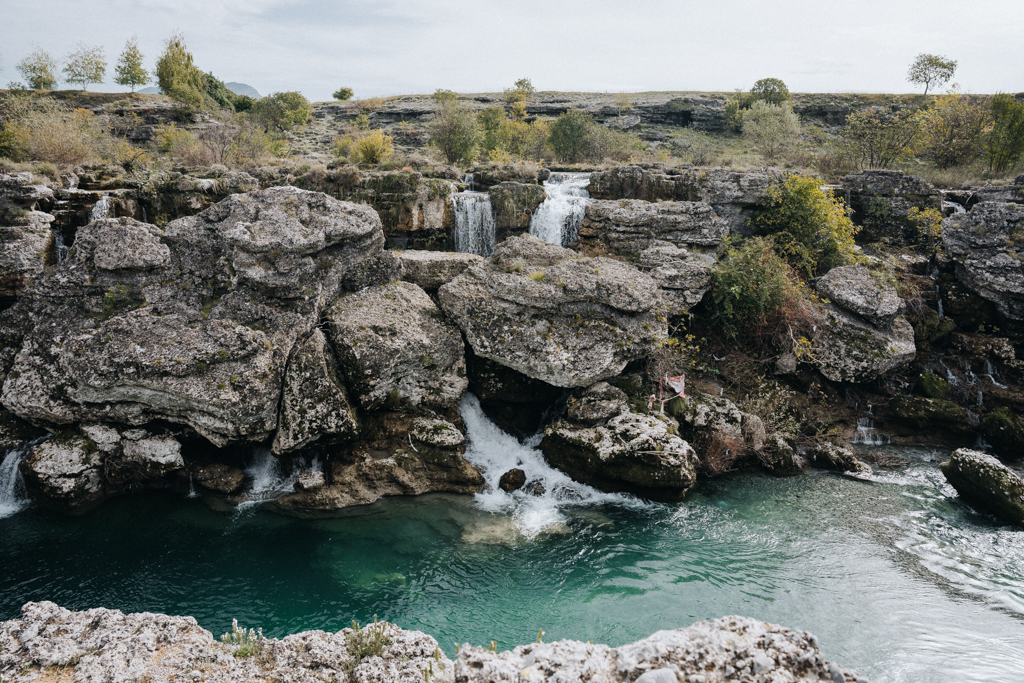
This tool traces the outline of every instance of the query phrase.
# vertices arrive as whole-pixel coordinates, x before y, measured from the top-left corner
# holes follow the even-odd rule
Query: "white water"
[[[942,203],[944,208],[948,208],[952,209],[954,213],[965,213],[965,210],[964,206],[956,202],[945,200]]]
[[[994,368],[990,360],[986,359],[985,364],[985,376],[988,377],[994,386],[1000,389],[1008,389],[1008,386],[997,381]]]
[[[574,480],[547,464],[538,446],[542,435],[537,435],[524,443],[503,431],[484,414],[476,397],[468,392],[460,402],[460,412],[466,424],[468,446],[464,457],[480,471],[486,481],[485,490],[474,497],[480,508],[503,515],[486,531],[507,536],[496,542],[512,542],[518,539],[529,539],[545,533],[563,533],[572,507],[605,503],[614,503],[637,507],[647,504],[627,495],[603,493]],[[514,468],[524,470],[526,477],[526,486],[511,493],[504,492],[498,486],[501,475]]]
[[[869,417],[859,418],[856,432],[852,441],[853,444],[876,445],[882,445],[886,442],[883,437],[878,431],[874,424],[874,420]]]
[[[54,238],[58,264],[66,259],[69,249],[69,247],[64,243],[63,235],[59,229],[55,229],[54,232]]]
[[[263,446],[254,449],[252,463],[244,470],[246,475],[252,479],[252,484],[246,495],[246,500],[238,505],[239,510],[249,508],[262,502],[274,500],[284,495],[294,492],[294,485],[301,471],[321,470],[319,459],[314,459],[308,466],[303,459],[294,460],[291,474],[285,474],[279,459],[272,455],[268,447]]]
[[[91,221],[94,221],[107,218],[110,211],[109,195],[104,195],[93,207],[91,213]]]
[[[9,517],[22,509],[29,503],[20,471],[18,465],[27,451],[27,447],[10,451],[0,464],[0,518]]]
[[[495,220],[489,194],[481,192],[464,191],[453,195],[455,218],[454,246],[457,252],[476,254],[489,257],[493,254],[496,238]]]
[[[586,205],[590,200],[588,189],[591,174],[583,173],[552,173],[544,185],[548,196],[532,216],[529,230],[531,234],[549,243],[567,246],[574,244],[578,238],[578,230],[583,219]]]

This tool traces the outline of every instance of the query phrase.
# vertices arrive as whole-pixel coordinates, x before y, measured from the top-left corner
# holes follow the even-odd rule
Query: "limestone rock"
[[[518,468],[514,468],[501,475],[498,486],[503,491],[510,493],[523,488],[526,483],[526,475],[524,470]]]
[[[965,448],[961,448],[953,452],[951,459],[940,466],[946,478],[964,500],[969,503],[992,513],[1007,522],[1024,526],[1024,479],[997,459],[981,452]]]
[[[461,274],[471,266],[483,263],[483,257],[475,254],[449,252],[407,250],[399,252],[403,267],[403,279],[420,287],[426,291],[432,292]]]
[[[49,506],[76,511],[85,511],[103,501],[107,495],[103,475],[103,462],[104,456],[90,439],[77,430],[67,430],[33,447],[25,460],[21,462],[20,468],[31,497]]]
[[[327,345],[325,335],[316,328],[306,341],[296,347],[285,373],[280,410],[279,424],[271,450],[275,455],[304,448],[317,441],[329,443],[351,439],[358,433],[358,426],[344,386],[338,374],[334,357]]]
[[[833,305],[827,305],[825,317],[813,341],[811,355],[812,361],[825,377],[833,381],[848,382],[865,382],[873,380],[882,374],[911,362],[916,354],[914,331],[909,322],[903,317],[896,317],[889,329],[880,329]]]
[[[681,316],[701,301],[711,285],[711,274],[715,264],[715,258],[708,254],[696,253],[679,248],[668,242],[654,241],[649,247],[640,253],[638,264],[641,268],[645,269],[658,285],[670,315]]]
[[[619,374],[630,360],[646,356],[667,333],[653,279],[622,262],[604,258],[579,258],[576,253],[525,234],[499,243],[491,262],[476,265],[438,290],[442,310],[461,328],[474,353],[554,386],[569,387],[585,386]]]
[[[853,221],[862,228],[857,240],[863,242],[882,242],[894,244],[915,244],[921,239],[917,226],[908,219],[910,208],[942,210],[942,195],[938,190],[920,177],[906,175],[903,171],[887,170],[866,170],[848,175],[842,180],[842,186],[848,197],[848,202],[853,211]]]
[[[904,308],[903,302],[892,285],[880,285],[868,269],[862,266],[841,266],[832,269],[817,281],[815,286],[819,293],[841,308],[857,314],[876,327],[889,328]]]
[[[810,463],[816,467],[837,470],[843,472],[850,472],[862,474],[872,474],[871,467],[859,460],[851,450],[825,441],[825,443],[815,444],[807,449],[807,456]]]
[[[484,413],[503,430],[522,439],[530,438],[543,426],[544,416],[563,396],[566,390],[527,376],[513,369],[491,360],[477,356],[470,349],[466,359],[469,379],[469,389],[479,400]]]
[[[170,248],[159,240],[159,230],[153,226],[142,223],[130,218],[118,218],[95,221],[90,235],[95,241],[93,248],[93,263],[96,268],[109,271],[124,270],[146,270],[167,265],[170,260]]]
[[[500,233],[510,234],[529,230],[531,219],[538,206],[546,199],[547,194],[545,188],[541,185],[533,183],[523,183],[506,181],[490,187],[488,191],[495,216],[495,228],[499,233],[498,240],[502,237]]]
[[[825,659],[811,634],[743,617],[729,616],[675,630],[659,631],[645,639],[616,648],[570,640],[524,645],[499,653],[466,644],[461,647],[455,663],[455,680],[459,683],[483,683],[493,681],[589,681],[596,682],[635,681],[639,683],[675,683],[683,681],[721,681],[734,679],[756,683],[818,683],[822,681],[837,683],[867,682],[848,670]]]
[[[733,463],[745,455],[759,457],[766,445],[767,437],[762,420],[755,415],[742,411],[729,399],[721,396],[697,395],[684,399],[682,410],[673,411],[680,419],[684,434],[691,440],[698,452],[702,470],[711,475],[717,475],[731,468]]]
[[[453,405],[467,388],[463,341],[457,329],[451,326],[424,291],[411,283],[402,282],[367,289],[338,299],[327,313],[329,333],[347,383],[365,409],[376,409],[387,405],[394,409],[401,405],[442,407]]]
[[[729,225],[717,215],[708,203],[668,201],[655,203],[635,200],[594,201],[586,205],[584,218],[579,230],[579,249],[600,252],[602,247],[618,254],[636,256],[659,240],[680,248],[717,249],[729,232]]]
[[[956,263],[956,275],[963,284],[986,300],[993,302],[1002,315],[1017,323],[1024,322],[1024,261],[1018,251],[1024,244],[1021,240],[1024,229],[1024,205],[1010,203],[984,202],[975,206],[967,213],[955,214],[943,221],[943,243],[946,250]]]
[[[567,414],[570,420],[586,425],[594,425],[607,422],[611,418],[628,410],[627,396],[625,392],[604,382],[598,382],[583,392],[575,395],[569,400],[567,407]]]
[[[49,225],[55,219],[52,215],[36,211],[28,212],[19,212],[14,215],[0,206],[0,298],[16,298],[33,277],[39,274],[48,263],[55,259],[54,246],[54,234]]]
[[[325,474],[321,471],[316,470],[314,471],[306,471],[299,473],[293,486],[296,492],[313,492],[321,489],[327,486]]]
[[[242,469],[222,463],[213,463],[208,465],[191,467],[192,481],[202,487],[220,494],[231,495],[239,492],[245,480],[245,474]]]
[[[1024,421],[1008,408],[1004,407],[994,411],[985,417],[982,423],[982,433],[986,441],[992,444],[993,449],[998,456],[1012,460],[1019,460],[1024,458]]]
[[[941,436],[954,440],[963,440],[973,437],[979,427],[972,422],[962,408],[952,401],[919,397],[899,397],[890,403],[887,413],[889,417],[887,423],[897,430],[917,434],[928,434],[930,438],[937,438]]]

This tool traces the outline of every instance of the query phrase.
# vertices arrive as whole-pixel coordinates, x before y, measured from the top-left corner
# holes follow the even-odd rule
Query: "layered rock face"
[[[582,387],[619,374],[630,360],[646,356],[668,332],[654,281],[649,276],[620,261],[604,258],[581,258],[574,252],[523,234],[497,245],[492,261],[476,265],[438,290],[438,299],[445,314],[459,326],[475,354],[552,385],[562,387]]]
[[[881,242],[897,245],[914,244],[919,241],[918,227],[909,220],[910,208],[942,210],[942,195],[936,188],[919,177],[905,175],[904,171],[884,170],[868,170],[846,176],[842,182],[842,188],[847,193],[848,203],[853,212],[853,220],[862,228],[857,240],[863,242]]]
[[[994,303],[1000,314],[1017,325],[1024,323],[1024,261],[1018,250],[1024,247],[1024,205],[1004,202],[984,202],[974,206],[968,213],[955,214],[943,221],[943,245],[956,264],[956,275],[961,282],[981,297]]]
[[[40,206],[53,203],[54,192],[46,186],[34,184],[32,173],[27,172],[14,175],[0,174],[0,308],[4,307],[3,300],[16,298],[32,277],[40,273],[46,265],[56,260],[54,245],[54,234],[50,226],[54,219],[52,215],[39,210]]]
[[[677,247],[671,243],[656,240],[640,253],[638,265],[647,272],[657,284],[669,314],[673,316],[681,316],[701,301],[711,285],[711,276],[715,263],[714,256]]]
[[[587,205],[584,219],[580,228],[580,249],[595,250],[599,245],[621,255],[637,256],[658,241],[667,242],[679,248],[715,250],[729,233],[729,225],[717,216],[711,206],[703,202],[651,202],[631,200],[605,201],[598,200]]]

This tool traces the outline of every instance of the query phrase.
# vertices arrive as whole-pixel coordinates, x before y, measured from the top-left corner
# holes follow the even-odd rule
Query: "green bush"
[[[503,100],[509,104],[513,104],[519,102],[527,102],[535,93],[536,91],[529,78],[521,78],[515,82],[513,88],[506,89],[503,94]]]
[[[246,112],[251,110],[256,101],[255,99],[248,95],[236,95],[233,102],[235,111],[239,113]]]
[[[991,110],[993,121],[993,127],[988,139],[986,147],[990,170],[1001,172],[1007,171],[1016,165],[1024,154],[1024,104],[1008,94],[997,94],[991,100]]]
[[[799,119],[788,104],[777,105],[758,100],[743,115],[743,135],[755,144],[760,154],[770,161],[776,159],[792,146],[800,132]]]
[[[790,100],[790,93],[786,85],[782,80],[774,78],[765,78],[757,81],[752,88],[749,97],[748,107],[753,105],[756,101],[762,101],[775,106],[782,106]]]
[[[351,624],[352,632],[346,635],[347,646],[350,657],[347,668],[350,674],[364,658],[383,655],[392,642],[392,637],[385,625],[379,623],[375,615],[373,624],[369,624],[364,628],[360,628],[359,623],[353,620]]]
[[[311,104],[301,93],[293,91],[274,93],[258,100],[252,106],[250,113],[254,118],[262,123],[266,129],[271,130],[287,131],[304,124],[312,117],[313,109]]]
[[[734,132],[742,132],[743,115],[741,109],[741,102],[737,99],[731,99],[726,103],[724,113],[724,124],[727,131]]]
[[[217,108],[224,109],[230,111],[236,111],[234,104],[236,96],[225,84],[211,73],[205,73],[205,93],[213,102]]]
[[[369,164],[379,164],[384,162],[392,156],[394,151],[393,141],[392,137],[385,134],[382,130],[378,129],[364,136],[356,141],[356,150],[360,161]]]
[[[961,94],[954,89],[945,95],[938,97],[934,106],[922,114],[923,135],[921,152],[940,169],[969,165],[983,155],[986,141],[991,125],[991,113],[986,103],[979,98]]]
[[[221,641],[226,644],[235,646],[234,656],[237,658],[247,658],[259,653],[262,648],[265,639],[262,632],[262,628],[258,629],[251,629],[239,628],[237,619],[233,619],[231,632],[222,635]]]
[[[430,143],[439,150],[449,165],[462,161],[472,161],[480,136],[477,118],[469,108],[455,101],[449,100],[441,103],[435,113],[435,118],[431,126]]]
[[[798,271],[809,277],[826,272],[834,267],[853,263],[856,259],[854,236],[859,229],[851,222],[846,204],[820,189],[820,181],[813,177],[794,174],[784,178],[782,182],[768,189],[768,202],[749,220],[755,234],[772,237],[779,250]]]
[[[484,109],[477,114],[478,123],[481,130],[480,147],[485,152],[489,152],[498,147],[500,143],[499,136],[500,131],[503,125],[506,121],[506,116],[505,109],[500,106],[493,106]]]
[[[758,342],[777,338],[783,333],[795,341],[797,334],[812,322],[811,300],[805,286],[794,273],[788,263],[776,253],[774,243],[770,238],[754,237],[737,244],[729,245],[712,276],[711,299],[713,305],[712,318],[726,336],[743,341]]]
[[[340,101],[347,101],[351,99],[354,95],[353,89],[345,87],[340,88],[332,94],[333,98]]]
[[[205,75],[194,64],[192,54],[187,50],[182,34],[174,34],[166,42],[164,51],[157,61],[155,72],[157,83],[162,92],[176,101],[188,110],[195,111],[203,106],[203,97],[206,87]]]
[[[578,163],[594,157],[596,153],[595,146],[595,129],[597,125],[590,114],[579,110],[569,110],[559,116],[555,122],[551,125],[550,140],[551,147],[560,161],[571,163]]]

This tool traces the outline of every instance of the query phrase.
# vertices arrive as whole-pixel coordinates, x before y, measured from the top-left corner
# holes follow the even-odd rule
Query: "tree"
[[[517,102],[524,102],[528,100],[535,94],[536,91],[529,78],[521,78],[515,82],[513,88],[504,90],[503,100],[509,104],[513,104]]]
[[[293,91],[274,93],[256,101],[250,110],[252,115],[268,129],[277,129],[281,131],[286,131],[305,124],[311,118],[313,111],[312,105],[301,93]]]
[[[456,103],[459,100],[457,92],[447,89],[437,89],[431,96],[436,105],[440,105]]]
[[[114,82],[120,85],[129,86],[134,94],[136,87],[148,84],[151,80],[149,72],[142,66],[144,57],[138,47],[136,36],[132,36],[127,42],[124,49],[120,55],[115,70]]]
[[[100,46],[89,47],[79,41],[75,50],[66,56],[66,62],[63,68],[66,82],[73,84],[80,84],[83,92],[90,83],[103,83],[105,76],[107,65],[104,48]]]
[[[479,138],[479,128],[476,117],[470,109],[455,101],[445,101],[438,106],[431,128],[430,143],[439,149],[448,163],[453,164],[461,160],[471,161]]]
[[[990,170],[998,172],[1005,172],[1014,166],[1024,154],[1024,104],[1008,94],[996,94],[991,101],[991,111],[993,119],[993,126],[986,145]]]
[[[744,113],[742,127],[744,136],[752,140],[762,155],[769,160],[777,159],[792,143],[800,131],[799,118],[788,105],[774,105],[759,99]]]
[[[337,100],[342,101],[348,101],[354,96],[354,92],[352,88],[342,87],[333,93],[332,97]]]
[[[15,67],[32,89],[43,90],[53,89],[56,85],[56,72],[58,68],[57,62],[45,51],[37,47],[29,56],[21,60]]]
[[[786,85],[782,80],[775,78],[765,78],[757,81],[752,88],[749,97],[749,106],[758,101],[763,101],[771,105],[781,106],[790,100],[790,93]]]
[[[939,87],[952,79],[958,64],[956,60],[947,60],[945,57],[923,53],[918,55],[908,70],[908,82],[925,86],[925,96],[932,86]]]
[[[564,113],[551,125],[550,140],[551,145],[559,160],[570,163],[578,163],[594,155],[594,133],[595,123],[591,115],[579,110],[569,110]]]
[[[871,108],[848,115],[847,124],[842,133],[844,145],[861,168],[885,169],[914,153],[920,139],[921,117],[918,112],[908,109],[904,109],[894,112],[877,108]]]
[[[186,47],[183,34],[173,34],[166,42],[164,51],[157,62],[155,72],[158,85],[161,91],[189,109],[200,109],[203,104],[203,97],[206,87],[204,74],[194,65],[193,57]]]
[[[982,156],[992,121],[991,113],[987,103],[978,98],[959,93],[954,87],[948,94],[939,97],[934,107],[922,114],[923,138],[923,154],[934,162],[940,170],[970,164]]]

